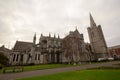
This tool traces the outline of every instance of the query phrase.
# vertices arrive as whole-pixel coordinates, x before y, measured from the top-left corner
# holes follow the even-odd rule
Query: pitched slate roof
[[[4,47],[4,45],[0,47],[0,52],[4,53],[5,56],[9,56],[9,55],[11,52],[11,50],[7,48]]]
[[[13,51],[27,51],[32,49],[30,48],[34,45],[32,44],[34,43],[30,42],[18,41],[16,41],[16,43],[13,49]]]
[[[0,49],[0,51],[11,51],[9,49],[4,47],[5,46],[1,46]]]

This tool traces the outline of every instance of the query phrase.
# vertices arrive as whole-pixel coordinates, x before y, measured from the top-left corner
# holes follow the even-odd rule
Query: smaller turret
[[[41,37],[43,37],[43,34],[41,32]]]
[[[49,32],[49,37],[51,37],[51,34]]]
[[[59,33],[58,35],[58,39],[60,39]]]
[[[36,44],[36,34],[35,32],[33,39],[33,44]]]
[[[56,35],[54,33],[54,38],[56,38]]]

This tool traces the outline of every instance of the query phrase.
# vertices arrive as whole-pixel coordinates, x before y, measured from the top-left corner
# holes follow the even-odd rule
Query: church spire
[[[90,12],[90,26],[92,27],[96,26],[96,24]]]
[[[33,44],[36,44],[36,34],[35,32],[33,39]]]

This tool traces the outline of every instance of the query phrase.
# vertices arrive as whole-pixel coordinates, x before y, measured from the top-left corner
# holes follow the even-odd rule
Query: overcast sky
[[[16,40],[23,41],[27,41],[32,42],[34,33],[36,32],[37,36],[37,43],[39,39],[41,33],[43,33],[43,35],[48,35],[50,32],[53,36],[55,33],[57,37],[58,33],[62,38],[70,32],[68,31],[74,31],[75,29],[75,27],[76,25],[80,33],[83,33],[84,35],[85,42],[89,42],[89,36],[88,38],[87,27],[90,25],[89,18],[90,11],[97,25],[100,24],[101,24],[104,34],[108,46],[120,45],[120,0],[0,0],[0,46],[4,44],[7,47],[12,48],[16,41]]]

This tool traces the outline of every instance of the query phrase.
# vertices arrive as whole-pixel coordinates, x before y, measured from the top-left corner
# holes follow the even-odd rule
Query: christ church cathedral
[[[57,63],[80,63],[84,62],[95,61],[99,58],[107,58],[108,56],[107,46],[106,43],[103,32],[101,26],[102,25],[96,25],[96,24],[93,18],[90,13],[90,26],[87,28],[89,37],[90,43],[85,43],[83,34],[79,32],[77,28],[73,31],[70,31],[68,35],[63,38],[60,38],[59,34],[58,36],[54,35],[52,38],[50,33],[48,36],[44,36],[42,33],[37,44],[36,41],[36,34],[34,34],[33,40],[32,42],[16,41],[16,42],[13,48],[9,58],[10,60],[10,64],[13,65],[19,65],[36,64],[40,64]]]

